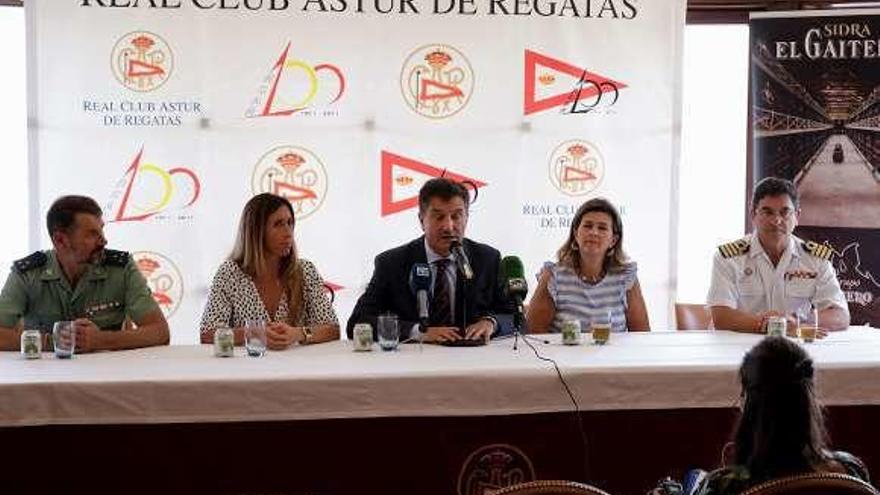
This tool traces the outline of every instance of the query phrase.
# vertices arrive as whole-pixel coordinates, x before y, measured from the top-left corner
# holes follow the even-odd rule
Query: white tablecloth
[[[0,426],[59,424],[101,424],[248,421],[410,416],[473,416],[568,411],[573,408],[551,364],[536,359],[532,350],[521,343],[517,352],[512,349],[513,340],[501,340],[481,348],[452,348],[406,344],[395,352],[352,352],[348,341],[298,347],[257,358],[247,358],[239,348],[235,358],[213,358],[211,346],[174,346],[76,356],[73,360],[57,360],[48,353],[40,360],[22,360],[18,353],[0,351]],[[545,336],[552,344],[534,344],[541,354],[557,361],[582,410],[733,407],[739,394],[736,373],[744,353],[760,340],[760,336],[722,332],[687,331],[613,335],[610,345],[562,346],[557,335]],[[880,329],[855,327],[806,346],[817,363],[819,392],[826,405],[880,405]]]

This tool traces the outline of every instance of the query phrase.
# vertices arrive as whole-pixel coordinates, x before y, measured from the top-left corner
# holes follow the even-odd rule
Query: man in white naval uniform
[[[754,232],[739,240],[719,246],[714,258],[711,284],[707,300],[711,310],[715,328],[743,332],[760,333],[765,330],[767,319],[772,316],[787,316],[789,334],[796,328],[796,315],[814,306],[818,311],[819,325],[823,330],[843,330],[849,326],[850,318],[846,300],[829,260],[833,252],[831,247],[800,239],[792,235],[800,212],[797,189],[790,181],[768,176],[754,187],[751,208]]]

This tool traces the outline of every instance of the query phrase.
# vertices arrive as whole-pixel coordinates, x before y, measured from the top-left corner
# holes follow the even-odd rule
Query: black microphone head
[[[509,280],[514,278],[525,279],[524,268],[521,260],[516,256],[505,256],[501,261],[501,272],[504,280]]]
[[[421,290],[430,291],[433,284],[433,278],[430,266],[426,263],[417,263],[412,266],[409,278],[409,285],[411,290],[415,293]]]
[[[525,278],[523,265],[521,260],[516,256],[505,256],[501,261],[501,266],[500,275],[503,281],[502,286],[506,297],[520,300],[524,299],[528,291],[528,285]]]

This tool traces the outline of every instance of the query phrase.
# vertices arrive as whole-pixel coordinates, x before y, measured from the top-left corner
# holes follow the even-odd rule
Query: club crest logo
[[[112,71],[117,80],[129,90],[140,92],[150,92],[162,86],[169,78],[174,68],[174,58],[170,46],[159,36],[153,33],[145,31],[134,31],[123,36],[114,45],[111,56],[111,65]]]
[[[464,463],[460,472],[457,487],[457,495],[481,495],[504,488],[511,485],[535,480],[535,471],[531,461],[519,448],[505,444],[494,444],[482,447],[472,453]]]
[[[183,297],[184,291],[183,279],[180,271],[170,259],[158,253],[147,251],[140,251],[131,253],[138,269],[145,278],[155,300],[161,309],[166,318],[170,318],[179,307]]]
[[[140,221],[152,218],[163,219],[188,219],[189,215],[182,213],[198,201],[201,191],[201,184],[198,176],[192,169],[184,167],[165,168],[159,165],[143,161],[144,149],[142,148],[134,158],[121,179],[116,184],[105,211],[110,212],[109,222]],[[174,212],[179,212],[175,217]]]
[[[329,107],[339,101],[346,89],[346,79],[341,69],[335,65],[327,63],[313,64],[300,59],[290,58],[291,43],[289,41],[264,79],[256,97],[254,98],[246,112],[247,117],[289,116],[299,112],[308,112],[313,109]]]
[[[549,160],[549,174],[551,183],[561,192],[570,196],[583,196],[593,191],[600,185],[605,174],[604,160],[600,152],[593,144],[583,140],[570,140],[562,143],[555,148]]]
[[[401,70],[400,81],[402,94],[408,106],[417,113],[430,119],[441,119],[449,117],[462,110],[467,104],[474,90],[474,73],[468,60],[459,50],[448,45],[437,44],[422,46],[411,53],[407,58]]]
[[[253,194],[270,193],[285,197],[292,203],[296,219],[299,220],[307,217],[319,209],[327,194],[328,182],[325,167],[317,155],[302,147],[286,145],[273,148],[260,158],[253,171],[251,182]]]

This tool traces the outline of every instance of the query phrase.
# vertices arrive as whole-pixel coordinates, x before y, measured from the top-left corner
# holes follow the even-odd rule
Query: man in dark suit
[[[425,342],[441,342],[463,339],[488,339],[496,328],[495,312],[504,310],[505,304],[498,276],[500,255],[497,249],[464,238],[468,218],[470,195],[462,184],[446,178],[438,178],[427,181],[419,192],[419,219],[425,236],[382,253],[376,257],[373,275],[364,293],[358,301],[347,325],[347,335],[351,338],[354,325],[363,322],[370,323],[375,328],[377,316],[385,311],[398,314],[402,338],[421,336]],[[417,263],[430,264],[434,282],[430,304],[430,314],[427,328],[419,328],[416,296],[410,289],[408,282],[412,266]],[[457,270],[452,246],[455,241],[460,241],[474,272],[473,278],[468,281]]]

